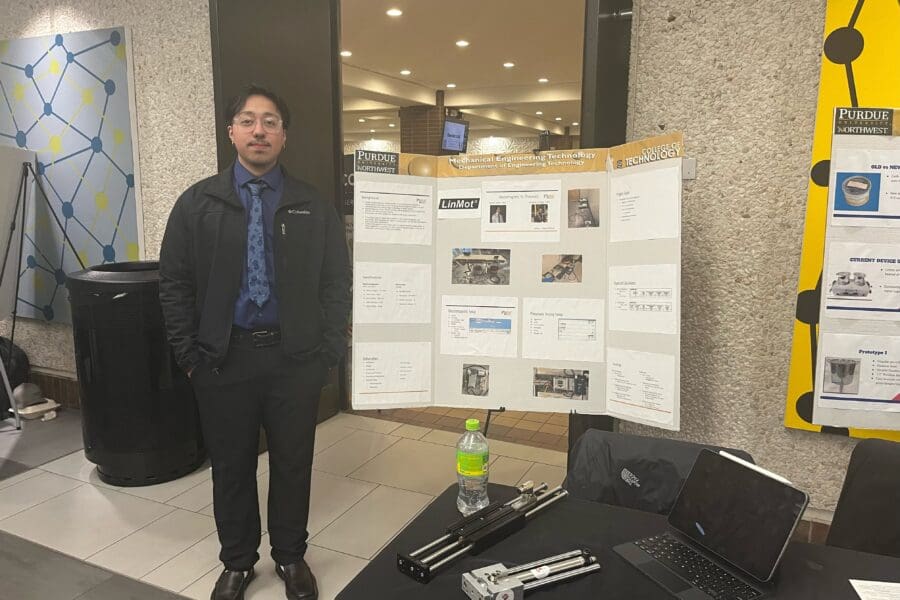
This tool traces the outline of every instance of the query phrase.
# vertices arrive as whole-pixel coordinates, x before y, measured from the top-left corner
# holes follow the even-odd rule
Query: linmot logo
[[[626,468],[623,468],[620,475],[622,480],[627,484],[633,487],[640,488],[640,482],[639,478]]]
[[[477,209],[480,204],[480,198],[468,198],[446,199],[440,199],[439,209],[443,210],[464,209]]]

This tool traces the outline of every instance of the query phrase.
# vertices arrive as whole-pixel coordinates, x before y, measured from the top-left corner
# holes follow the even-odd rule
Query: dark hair
[[[244,107],[250,96],[264,96],[274,103],[279,113],[282,120],[283,127],[286,131],[290,124],[290,113],[286,103],[283,99],[272,91],[264,87],[254,84],[250,84],[236,96],[232,98],[225,108],[225,120],[226,126],[231,125],[234,118]]]

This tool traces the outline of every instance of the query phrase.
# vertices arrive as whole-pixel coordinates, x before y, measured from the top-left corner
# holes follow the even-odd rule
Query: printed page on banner
[[[823,283],[825,314],[833,318],[870,319],[881,320],[900,320],[900,246],[893,244],[869,244],[836,242],[829,245],[827,252],[826,278]]]
[[[555,298],[523,298],[523,332],[522,357],[532,359],[571,360],[590,362],[604,362],[604,301],[595,299]]]
[[[671,355],[626,350],[609,347],[607,361],[606,398],[607,411],[610,415],[627,419],[635,419],[645,423],[662,426],[674,426],[675,390],[675,357]]]
[[[355,343],[353,347],[353,408],[361,408],[388,405],[429,405],[432,399],[431,380],[431,342],[406,342],[392,343],[379,342],[375,343]]]
[[[831,184],[829,190],[829,204],[831,215],[831,224],[841,226],[900,227],[900,117],[893,109],[881,108],[836,108],[831,163]]]
[[[476,219],[481,217],[481,188],[471,188],[469,189],[447,189],[438,191],[438,219]]]
[[[608,280],[609,330],[672,334],[678,333],[678,311],[679,291],[677,283],[677,266],[673,264],[659,264],[655,265],[618,266],[610,267]]]
[[[816,401],[819,406],[837,409],[894,412],[900,412],[900,337],[823,333],[821,337],[821,349],[818,357],[816,389]]]
[[[611,171],[609,180],[610,190],[610,242],[639,240],[677,238],[680,233],[680,210],[682,183],[682,159],[676,158],[654,163],[640,170],[628,169]]]
[[[493,356],[516,358],[518,351],[518,297],[468,296],[442,296],[441,311],[441,353],[451,355]]]
[[[356,262],[353,269],[355,298],[354,307],[354,323],[431,323],[432,293],[431,289],[432,275],[432,265],[426,264],[363,262]]]
[[[433,186],[365,180],[357,176],[354,187],[355,227],[355,243],[371,243],[432,245],[433,198]]]
[[[483,242],[558,242],[560,238],[561,188],[561,180],[537,179],[526,180],[504,179],[487,181],[482,182],[482,202],[481,225]]]

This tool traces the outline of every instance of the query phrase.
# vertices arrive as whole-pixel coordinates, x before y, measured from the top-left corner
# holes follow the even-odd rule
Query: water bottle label
[[[472,476],[479,477],[487,474],[489,459],[489,453],[479,454],[466,453],[461,451],[457,451],[457,470],[460,475],[467,476]]]

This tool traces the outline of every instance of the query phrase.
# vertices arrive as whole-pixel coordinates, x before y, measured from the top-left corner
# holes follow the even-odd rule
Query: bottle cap
[[[480,428],[480,421],[477,419],[467,419],[465,423],[467,431],[478,431]]]

